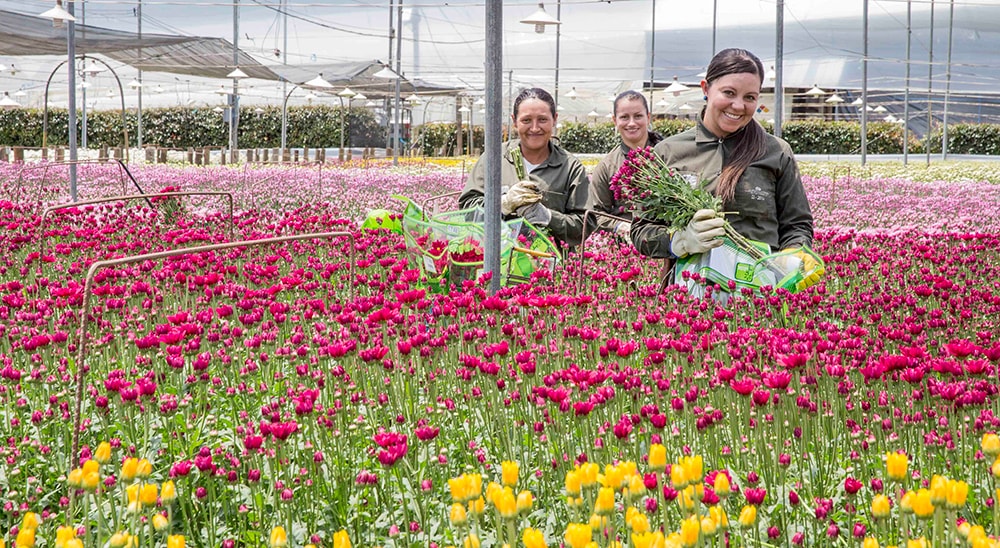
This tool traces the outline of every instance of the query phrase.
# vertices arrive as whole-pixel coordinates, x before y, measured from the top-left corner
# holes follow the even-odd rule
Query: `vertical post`
[[[393,66],[395,34],[394,5],[394,0],[389,0],[389,40],[388,63],[389,68]],[[391,148],[392,131],[390,127],[391,124],[391,113],[388,93],[384,100],[384,107],[386,115],[386,124],[387,128],[386,137],[386,147],[387,153]]]
[[[230,122],[230,157],[231,161],[236,162],[238,158],[238,134],[239,112],[239,78],[233,78],[233,92],[231,101]],[[234,69],[239,67],[239,51],[238,47],[239,35],[239,0],[234,0],[233,5],[233,61]]]
[[[400,102],[400,89],[402,76],[401,67],[401,38],[402,18],[403,10],[402,6],[403,0],[398,0],[397,7],[397,23],[396,46],[396,76],[393,119],[394,119],[393,137],[394,141],[393,146],[393,166],[398,165],[398,155],[400,144],[400,127],[401,123]]]
[[[654,68],[655,70],[655,37],[656,27],[655,23],[656,7],[656,0],[652,0],[651,26],[650,31],[650,38],[651,42],[650,49],[650,80],[649,105],[653,105],[653,92],[655,81]]]
[[[141,150],[143,145],[142,124],[142,70],[138,69],[137,80],[140,85],[137,89],[137,147]],[[138,20],[137,22],[138,38],[141,44],[142,36],[142,0],[138,0],[136,15]],[[138,62],[141,64],[143,62],[141,46],[138,50]],[[126,142],[126,150],[130,146]]]
[[[782,134],[783,112],[783,32],[784,6],[784,0],[777,0],[776,5],[776,46],[774,94],[775,96],[775,110],[773,134],[780,138]]]
[[[81,87],[81,97],[83,106],[82,110],[81,129],[81,146],[84,150],[88,150],[88,145],[87,130],[88,126],[87,111],[87,86],[86,57],[84,56],[82,63],[82,71],[81,76],[83,84]],[[81,25],[85,28],[85,12],[86,0],[81,0]],[[85,33],[83,38],[86,38]]]
[[[934,0],[930,0],[929,49],[928,74],[927,109],[927,130],[925,142],[926,142],[926,165],[930,165],[931,147],[931,142],[930,138],[931,134],[933,117],[932,116],[933,60],[933,55],[934,15]]]
[[[486,176],[484,202],[485,216],[484,268],[491,273],[489,291],[494,295],[500,288],[500,239],[501,217],[500,213],[501,159],[502,77],[502,0],[487,0],[486,11],[486,47],[485,72],[486,82],[485,99],[486,116],[484,128],[485,139],[483,156],[486,168]]]
[[[950,93],[951,70],[953,39],[954,7],[954,0],[950,0],[949,7],[949,23],[948,42],[946,72],[946,81],[943,110],[942,152],[942,160],[947,160],[948,150],[948,112]]]
[[[863,0],[863,49],[862,72],[862,94],[861,117],[861,133],[860,137],[861,147],[861,165],[865,166],[867,157],[867,95],[868,73],[868,51],[869,41],[868,37],[869,25],[868,9],[869,5],[868,0]]]
[[[75,44],[75,36],[76,30],[74,21],[69,21],[67,27],[68,107],[68,135],[70,159],[69,171],[70,177],[70,192],[72,201],[77,201],[77,167],[75,162],[78,158],[77,153],[76,89]],[[74,12],[74,2],[67,2],[67,11],[71,16]]]
[[[713,7],[712,30],[712,56],[714,56],[717,50],[717,4],[717,0],[713,0]]]
[[[559,103],[559,81],[560,59],[561,27],[561,23],[559,25],[555,25],[556,29],[555,60],[554,87],[553,94],[557,108]],[[557,0],[557,13],[556,18],[561,22],[561,0]]]
[[[283,16],[283,48],[282,52],[283,58],[282,63],[287,66],[288,36],[288,23],[287,0],[281,0],[281,9]],[[285,99],[283,103],[282,112],[281,143],[282,150],[286,148],[287,100],[288,95],[287,84],[287,80],[282,77],[282,92]]]
[[[912,27],[911,23],[912,11],[912,4],[910,0],[907,0],[907,18],[906,29],[907,33],[906,46],[906,60],[904,90],[904,102],[903,147],[903,162],[904,166],[908,164],[908,148],[909,132],[908,128],[909,122],[909,96],[911,72],[911,49]]]

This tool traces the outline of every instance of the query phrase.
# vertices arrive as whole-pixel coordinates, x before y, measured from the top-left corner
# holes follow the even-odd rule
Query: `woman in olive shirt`
[[[588,198],[588,181],[585,168],[579,160],[551,140],[557,117],[555,102],[549,93],[539,88],[530,88],[522,91],[514,101],[512,119],[519,138],[504,143],[501,165],[501,208],[505,218],[522,217],[536,227],[547,230],[554,238],[568,245],[579,245],[582,240],[584,219]],[[462,209],[483,205],[485,189],[485,163],[481,158],[472,168],[458,203]]]
[[[749,51],[731,48],[721,51],[712,59],[701,86],[707,100],[696,127],[662,141],[653,149],[671,167],[682,173],[691,173],[694,181],[709,181],[708,190],[723,200],[722,211],[736,212],[725,217],[737,232],[750,239],[767,243],[774,251],[811,245],[813,238],[813,218],[793,153],[786,142],[765,132],[754,119],[764,75],[762,62]],[[631,237],[639,252],[650,257],[667,258],[703,253],[721,245],[723,219],[710,210],[701,210],[685,229],[671,233],[663,223],[639,218],[632,224]]]
[[[629,90],[617,95],[613,105],[613,115],[615,127],[621,138],[619,145],[605,155],[590,174],[590,189],[591,209],[610,214],[631,221],[632,215],[629,205],[618,201],[610,187],[610,181],[622,166],[631,150],[655,145],[663,139],[649,128],[650,121],[648,104],[645,97],[637,91]],[[631,226],[631,222],[617,221],[605,217],[597,221],[600,227],[628,239]]]

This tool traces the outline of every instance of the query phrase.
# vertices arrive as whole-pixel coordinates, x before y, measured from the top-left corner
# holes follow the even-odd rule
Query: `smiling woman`
[[[503,159],[501,163],[502,212],[506,218],[521,217],[537,228],[545,229],[556,239],[568,245],[576,245],[582,242],[584,219],[588,198],[588,191],[586,170],[580,161],[550,139],[558,117],[554,100],[548,92],[539,88],[529,88],[520,92],[514,102],[512,120],[518,137],[503,144]],[[485,162],[478,160],[473,167],[459,201],[461,208],[469,208],[484,205]]]

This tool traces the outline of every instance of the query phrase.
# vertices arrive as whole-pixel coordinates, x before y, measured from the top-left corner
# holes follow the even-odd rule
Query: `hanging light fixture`
[[[815,83],[812,88],[805,92],[806,95],[815,96],[825,95],[827,92],[818,87]]]
[[[593,109],[586,115],[589,117],[591,117],[595,118],[599,116],[600,116],[598,112],[597,113],[595,109]]]
[[[524,19],[520,20],[520,23],[534,26],[535,32],[540,34],[545,32],[546,26],[553,25],[558,25],[562,24],[559,20],[551,16],[545,11],[543,3],[539,3],[536,11]]]
[[[826,103],[838,104],[844,102],[844,99],[837,94],[835,92],[833,95],[825,100]]]
[[[353,98],[357,94],[348,87],[345,87],[342,91],[338,92],[337,95],[344,98],[349,99]]]
[[[19,108],[21,105],[10,97],[8,93],[5,91],[2,98],[0,98],[0,107],[6,109]]]
[[[220,87],[214,91],[215,94],[222,95],[227,95],[231,93],[231,90],[226,88],[224,84],[220,84]]]
[[[131,80],[127,86],[133,89],[137,89],[143,87],[143,84],[139,81],[136,79]]]
[[[463,113],[467,113],[471,112],[471,109],[470,109],[464,105],[462,105],[458,110],[458,112]]]
[[[579,96],[575,89],[575,87],[572,87],[570,91],[565,94],[564,96],[570,99],[575,99]]]
[[[237,67],[225,77],[233,79],[239,79],[246,78],[249,76],[238,67]]]
[[[369,98],[360,92],[355,95],[354,95],[353,99],[358,100],[366,100]]]
[[[414,93],[404,99],[407,102],[412,103],[416,103],[420,102],[420,97],[416,94]]]
[[[875,107],[874,106],[873,112],[879,113],[883,113],[888,111],[887,110],[884,106],[880,105],[879,105]]]
[[[54,7],[40,14],[40,17],[49,18],[53,20],[53,26],[59,28],[66,22],[75,22],[76,18],[64,9],[62,0],[56,0]]]
[[[322,73],[319,73],[316,77],[309,81],[302,84],[305,86],[319,88],[330,89],[334,87],[330,82],[326,80],[322,77]]]
[[[864,104],[864,103],[861,97],[859,97],[850,103],[853,106],[860,106]]]
[[[386,65],[380,70],[371,76],[375,78],[388,79],[394,79],[399,78],[398,74]]]
[[[673,81],[664,91],[672,93],[676,97],[682,92],[687,91],[691,88],[680,83],[677,76],[673,76]]]
[[[765,74],[765,79],[772,82],[776,79],[776,72],[774,66],[772,65]]]

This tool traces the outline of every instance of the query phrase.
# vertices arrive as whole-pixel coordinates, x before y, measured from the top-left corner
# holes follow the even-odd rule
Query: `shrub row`
[[[292,107],[287,110],[287,147],[335,147],[340,146],[341,116],[346,114],[344,121],[344,144],[357,147],[385,146],[385,128],[380,126],[371,111],[363,108],[344,109],[330,106]],[[143,110],[143,144],[173,148],[212,146],[228,146],[229,127],[221,114],[208,108],[158,108]],[[242,110],[239,122],[239,145],[244,148],[278,148],[281,142],[281,108],[269,107],[258,113],[248,108]],[[41,146],[43,131],[43,111],[35,109],[0,110],[0,145],[17,146]],[[92,148],[120,146],[123,140],[121,111],[88,112],[88,146]],[[50,110],[48,114],[48,128],[47,145],[64,146],[68,141],[68,110]],[[131,146],[136,146],[138,121],[136,111],[128,111],[124,118]],[[78,143],[83,141],[78,129]],[[83,125],[78,115],[78,127]]]

